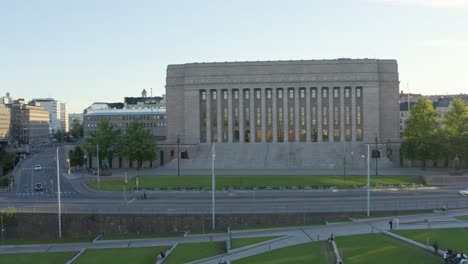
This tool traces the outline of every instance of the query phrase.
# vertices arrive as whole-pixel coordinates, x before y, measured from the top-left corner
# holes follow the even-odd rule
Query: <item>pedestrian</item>
[[[439,245],[437,241],[436,240],[433,246],[434,250],[434,254],[437,255],[438,255]]]
[[[387,223],[389,223],[390,230],[392,230],[393,224],[392,220],[391,220]]]

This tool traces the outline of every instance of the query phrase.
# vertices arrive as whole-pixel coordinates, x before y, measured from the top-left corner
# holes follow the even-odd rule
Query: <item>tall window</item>
[[[261,124],[261,111],[260,107],[257,107],[256,112],[256,122],[257,126],[260,126]]]
[[[267,118],[267,124],[270,125],[272,124],[272,108],[270,107],[268,107]]]
[[[314,125],[316,125],[316,120],[317,122],[316,117],[316,108],[314,105],[312,108],[312,125],[316,126]]]
[[[358,125],[361,125],[361,107],[359,106],[357,106],[356,115],[357,115],[357,119],[356,121]]]

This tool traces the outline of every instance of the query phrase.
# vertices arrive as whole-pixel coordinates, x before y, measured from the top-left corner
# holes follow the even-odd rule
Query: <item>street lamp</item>
[[[61,200],[60,183],[59,164],[59,147],[57,147],[56,153],[56,157],[57,175],[57,190],[58,208],[58,220],[59,236],[60,240],[62,238],[62,234],[61,217]]]
[[[83,168],[82,179],[84,179],[84,174],[86,170],[86,165],[87,157],[85,154],[83,157]]]
[[[178,168],[177,173],[177,175],[180,176],[180,148],[179,150],[180,144],[180,139],[178,134],[177,137],[177,167],[178,165],[177,170]]]
[[[370,214],[370,146],[371,145],[367,144],[367,215],[369,218]]]

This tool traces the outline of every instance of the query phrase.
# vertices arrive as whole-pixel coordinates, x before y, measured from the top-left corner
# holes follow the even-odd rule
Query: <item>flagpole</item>
[[[213,143],[212,146],[212,229],[215,230],[215,185],[216,187],[215,180],[215,161],[216,157],[215,150],[215,143]]]

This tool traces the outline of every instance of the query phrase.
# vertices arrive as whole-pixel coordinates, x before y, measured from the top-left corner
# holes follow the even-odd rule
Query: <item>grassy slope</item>
[[[231,249],[234,249],[244,247],[250,245],[259,243],[265,241],[271,240],[280,237],[278,236],[271,236],[267,237],[260,237],[244,238],[240,238],[232,239]]]
[[[142,248],[127,248],[105,249],[90,249],[81,254],[74,263],[79,264],[102,264],[106,263],[119,264],[124,264],[128,263],[137,264],[151,264],[155,263],[156,258],[160,251],[164,251],[167,250],[167,247],[146,247]]]
[[[37,264],[62,264],[72,257],[77,252],[55,252],[51,253],[30,253],[8,254],[0,254],[0,264],[28,264],[32,263]]]
[[[395,233],[411,239],[426,245],[427,238],[429,238],[429,242],[431,246],[437,241],[440,249],[445,250],[449,248],[460,251],[464,252],[468,252],[468,231],[464,228],[444,228],[446,229],[414,230],[402,230],[394,231]]]
[[[164,262],[166,264],[176,264],[185,263],[199,259],[201,259],[221,254],[225,253],[225,243],[217,242],[208,242],[206,243],[194,243],[178,244],[174,251],[170,254]]]
[[[377,263],[382,264],[409,263],[440,264],[444,261],[439,257],[434,256],[432,253],[415,248],[388,237],[381,234],[367,234],[365,235],[361,235],[338,237],[336,239],[337,245],[343,256],[344,263],[349,264],[373,264]]]
[[[347,175],[345,182],[342,175],[239,175],[221,175],[216,177],[217,189],[222,189],[230,187],[235,188],[247,188],[258,187],[262,188],[269,187],[306,187],[304,186],[316,187],[320,186],[326,188],[332,187],[343,188],[352,188],[356,186],[365,186],[367,182],[367,176],[361,175]],[[182,176],[139,176],[139,183],[140,188],[150,189],[159,188],[204,188],[206,191],[211,189],[211,175],[184,175]],[[397,185],[402,184],[406,185],[417,184],[425,184],[423,180],[420,176],[373,176],[371,179],[371,185]],[[123,181],[101,181],[101,190],[122,191],[124,187],[124,182]],[[135,180],[127,182],[127,190],[132,190],[135,186]],[[97,183],[93,181],[87,183],[89,187],[97,189]]]

